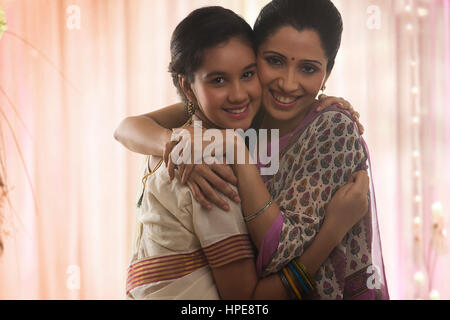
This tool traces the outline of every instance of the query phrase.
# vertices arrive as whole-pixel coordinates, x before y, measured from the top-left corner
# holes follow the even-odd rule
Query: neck
[[[205,129],[216,129],[217,127],[217,126],[207,119],[205,115],[199,110],[198,109],[192,117],[192,120],[195,121],[201,121],[202,123],[202,128]]]
[[[282,120],[273,118],[270,114],[266,112],[262,123],[261,127],[265,129],[279,129],[279,136],[282,137],[292,132],[297,128],[301,121],[303,121],[313,108],[317,107],[317,102],[315,102],[300,112],[299,114],[292,118],[287,120]]]

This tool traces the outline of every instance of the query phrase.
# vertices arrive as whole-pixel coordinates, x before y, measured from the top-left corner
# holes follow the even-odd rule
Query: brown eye
[[[315,67],[311,66],[307,65],[309,66],[304,66],[300,69],[302,69],[302,72],[309,74],[312,74],[316,72],[318,70]]]
[[[211,81],[215,84],[223,84],[225,82],[225,78],[221,77],[219,77],[214,79]]]
[[[267,57],[266,60],[267,61],[269,65],[278,66],[282,65],[282,61],[279,59],[275,57]]]
[[[242,77],[244,79],[251,79],[255,74],[255,72],[253,71],[247,71],[249,72],[245,72]]]

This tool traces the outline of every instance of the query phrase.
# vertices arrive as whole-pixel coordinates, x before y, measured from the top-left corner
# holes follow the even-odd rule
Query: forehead
[[[254,51],[250,44],[245,41],[235,37],[227,41],[212,48],[205,49],[203,53],[202,65],[200,66],[199,71],[210,72],[211,70],[218,71],[228,72],[228,70],[240,70],[255,62],[256,59]]]
[[[264,43],[260,46],[260,53],[266,51],[275,51],[284,55],[289,58],[294,57],[298,59],[304,59],[327,60],[321,41],[319,34],[315,31],[310,29],[305,29],[300,31],[290,26],[286,26],[281,28],[275,33],[269,36]]]

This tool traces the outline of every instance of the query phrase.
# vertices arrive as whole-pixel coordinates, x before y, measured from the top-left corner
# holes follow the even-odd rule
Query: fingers
[[[186,184],[192,173],[195,168],[195,164],[190,164],[188,165],[183,165],[183,171],[181,175],[182,177],[181,183],[184,185]],[[181,171],[180,172],[181,174]]]
[[[169,156],[168,163],[167,167],[169,175],[169,181],[172,182],[175,176],[175,170],[176,166],[173,161],[172,159],[173,158]]]
[[[231,210],[227,202],[222,199],[211,186],[204,178],[198,175],[195,175],[195,181],[199,187],[201,195],[209,201],[210,201],[218,207],[223,209],[223,210],[227,211]]]
[[[187,183],[188,186],[192,192],[194,197],[197,202],[199,202],[202,207],[208,210],[211,210],[212,208],[212,204],[208,201],[205,198],[201,192],[199,187],[198,186],[194,181],[188,180]]]
[[[225,195],[230,199],[237,203],[240,203],[240,198],[237,192],[234,191],[229,184],[229,183],[222,179],[221,176],[216,175],[216,172],[215,172],[210,168],[206,166],[204,167],[199,168],[199,174],[203,174],[201,175],[216,189]],[[212,200],[214,199],[209,199]]]
[[[166,168],[168,165],[168,163],[170,155],[173,149],[179,142],[173,141],[169,141],[171,142],[167,142],[164,151],[163,158]]]
[[[362,170],[355,173],[352,176],[354,182],[353,189],[361,191],[364,195],[369,192],[370,180],[367,171]]]
[[[328,107],[333,106],[331,105],[336,105],[340,108],[346,110],[348,110],[349,106],[349,104],[345,99],[334,97],[330,97],[323,95],[322,94],[319,98],[319,105],[316,109],[316,111],[320,112],[321,111]]]
[[[229,165],[221,164],[214,164],[210,166],[211,169],[219,175],[226,181],[236,186],[237,186],[237,178]]]

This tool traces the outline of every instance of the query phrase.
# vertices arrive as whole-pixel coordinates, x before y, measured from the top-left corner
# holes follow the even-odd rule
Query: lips
[[[285,95],[272,91],[270,91],[273,100],[276,105],[283,108],[289,108],[294,106],[298,101],[301,97],[299,96]]]
[[[240,105],[227,108],[223,108],[226,114],[234,120],[240,120],[244,119],[249,115],[250,111],[250,102],[246,104]]]

